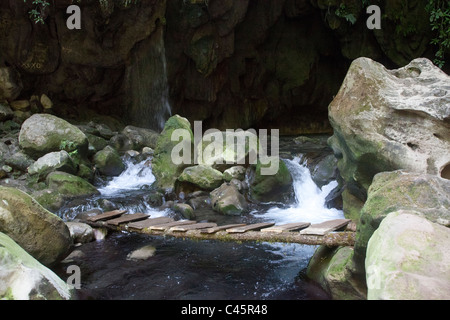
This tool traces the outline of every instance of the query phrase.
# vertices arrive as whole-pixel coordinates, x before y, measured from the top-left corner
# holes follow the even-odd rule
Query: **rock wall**
[[[197,0],[138,1],[125,6],[122,0],[106,1],[84,0],[80,2],[82,30],[69,30],[66,26],[66,8],[73,3],[69,0],[59,1],[42,10],[44,24],[31,22],[28,12],[36,6],[30,1],[7,0],[0,3],[0,67],[9,67],[4,78],[15,80],[4,95],[0,87],[0,98],[28,99],[33,95],[47,94],[55,104],[55,112],[64,117],[82,117],[86,109],[117,117],[130,124],[161,129],[158,121],[150,118],[162,115],[167,119],[171,112],[161,108],[160,97],[152,92],[160,90],[161,78],[167,77],[172,114],[179,114],[192,120],[204,120],[204,128],[281,128],[281,134],[331,132],[327,116],[327,107],[339,88],[351,61],[360,56],[370,57],[389,67],[403,66],[418,56],[433,56],[434,52],[428,45],[432,36],[422,0],[408,1],[409,6],[404,6],[402,1],[376,1],[383,11],[382,30],[373,31],[366,28],[367,15],[360,0],[311,0],[243,1]],[[161,42],[157,37],[163,30],[167,68],[162,68],[160,59],[154,57]]]

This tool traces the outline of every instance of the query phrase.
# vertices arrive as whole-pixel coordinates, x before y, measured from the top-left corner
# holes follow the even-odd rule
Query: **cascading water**
[[[106,185],[98,189],[103,196],[112,196],[123,191],[138,190],[143,186],[149,186],[153,184],[156,179],[152,172],[151,165],[146,161],[135,163],[131,161],[126,161],[126,169],[119,176],[115,177]]]
[[[171,107],[169,101],[169,91],[164,36],[164,27],[160,25],[150,38],[137,45],[134,51],[131,64],[127,69],[126,74],[126,86],[128,110],[128,114],[131,120],[134,125],[152,129],[159,132],[163,129],[165,122],[171,115]]]
[[[79,257],[66,263],[79,265],[83,273],[82,290],[78,291],[83,297],[91,299],[220,299],[328,299],[328,295],[298,272],[306,267],[315,250],[314,246],[292,244],[260,243],[238,243],[214,241],[185,241],[168,237],[155,237],[124,233],[113,233],[103,241],[87,243],[77,249]],[[288,208],[278,208],[262,209],[258,212],[242,218],[249,219],[252,215],[256,221],[265,220],[276,222],[277,224],[304,221],[316,223],[325,220],[343,217],[341,211],[324,207],[325,197],[337,183],[331,183],[321,189],[315,185],[306,166],[302,165],[297,159],[285,161],[293,177],[293,184],[296,202]],[[95,208],[97,201],[106,200],[115,204],[117,209],[126,209],[129,213],[142,212],[155,217],[175,214],[170,210],[161,210],[151,206],[145,197],[155,190],[150,186],[155,180],[151,168],[146,161],[138,163],[127,161],[127,168],[121,175],[112,179],[100,188],[101,195],[86,207],[73,208],[72,219],[75,213]],[[155,256],[143,261],[130,261],[127,256],[135,250],[150,245],[155,248]],[[67,277],[64,263],[61,270],[61,277]]]
[[[309,169],[304,165],[300,163],[300,158],[297,157],[292,160],[284,160],[293,178],[293,187],[296,201],[295,204],[287,208],[281,208],[275,207],[270,209],[263,215],[266,220],[275,222],[279,224],[295,222],[304,222],[319,223],[327,220],[338,219],[343,219],[344,217],[342,210],[326,207],[325,202],[327,195],[337,186],[337,182],[333,181],[321,188],[316,185],[312,179]]]

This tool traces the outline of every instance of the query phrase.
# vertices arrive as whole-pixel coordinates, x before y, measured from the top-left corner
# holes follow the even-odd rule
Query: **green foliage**
[[[50,5],[50,3],[44,0],[33,0],[32,4],[35,5],[35,8],[30,10],[29,13],[30,18],[37,24],[38,23],[44,24],[44,21],[42,15],[42,11],[45,10],[46,7]],[[24,2],[27,2],[27,0],[24,0]]]
[[[51,4],[47,1],[43,0],[33,0],[32,3],[35,7],[29,11],[29,15],[32,20],[37,24],[38,23],[44,24],[43,13],[42,15],[43,11]],[[125,8],[132,4],[136,4],[141,0],[120,0]],[[99,0],[100,5],[102,5],[107,2],[110,1],[115,1],[113,0]],[[81,3],[81,0],[72,0],[72,3]],[[25,4],[28,0],[23,0]]]
[[[347,6],[343,3],[341,3],[339,7],[339,8],[336,9],[335,13],[337,17],[343,18],[348,22],[353,25],[356,23],[357,19],[353,14],[349,12]]]
[[[433,31],[435,31],[436,36],[431,40],[431,44],[437,46],[438,50],[435,55],[434,63],[441,68],[445,65],[445,51],[450,49],[450,2],[447,0],[429,0],[426,9],[430,15],[430,24]]]
[[[64,150],[68,152],[70,156],[75,156],[78,154],[78,150],[76,149],[76,145],[73,141],[63,140],[62,140],[60,144],[60,150]]]

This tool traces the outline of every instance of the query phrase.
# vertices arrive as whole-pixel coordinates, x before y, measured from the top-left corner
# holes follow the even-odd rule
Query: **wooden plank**
[[[136,221],[145,219],[149,217],[149,215],[142,213],[136,213],[134,214],[126,214],[114,219],[109,220],[105,221],[107,222],[107,224],[118,226],[117,225],[124,223]]]
[[[340,229],[344,227],[349,223],[352,221],[349,219],[337,219],[335,220],[326,221],[318,224],[314,224],[307,228],[299,232],[302,234],[305,235],[320,235],[322,236],[330,232]]]
[[[127,212],[126,210],[115,210],[107,212],[98,215],[92,216],[87,218],[88,221],[96,222],[101,220],[105,220],[115,218]]]
[[[145,220],[129,223],[127,227],[140,230],[146,228],[147,228],[158,225],[172,222],[174,221],[172,218],[168,217],[159,217],[155,218],[150,218]]]
[[[292,223],[281,225],[276,225],[272,227],[262,229],[261,232],[274,232],[278,233],[285,232],[296,231],[307,228],[312,224],[308,222],[300,222],[298,223]]]
[[[179,226],[175,226],[169,229],[169,231],[174,232],[186,232],[190,230],[195,230],[208,228],[217,227],[217,224],[215,223],[195,223],[197,224],[183,225]]]
[[[211,228],[206,228],[208,229],[201,230],[201,233],[206,234],[213,234],[223,230],[239,227],[245,226],[245,224],[227,224],[229,225],[224,225]]]
[[[260,229],[273,226],[276,223],[255,223],[257,224],[245,225],[247,226],[238,227],[227,229],[225,230],[229,233],[244,233],[248,231],[253,231],[260,230]]]
[[[181,221],[176,221],[168,223],[149,227],[148,229],[151,230],[164,231],[171,228],[175,226],[187,225],[196,223],[196,221],[188,220],[179,220]]]

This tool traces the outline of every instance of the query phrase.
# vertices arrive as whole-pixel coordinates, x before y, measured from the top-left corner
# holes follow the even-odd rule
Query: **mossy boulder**
[[[441,225],[434,223],[423,217],[421,211],[407,210],[399,210],[388,214],[370,239],[367,249],[367,256],[365,261],[368,292],[368,300],[448,300],[450,289],[450,229]]]
[[[355,257],[356,265],[361,272],[364,266],[364,261],[367,248],[367,243],[384,218],[391,212],[397,211],[401,209],[419,211],[424,217],[430,221],[435,222],[439,219],[450,219],[450,181],[433,175],[412,173],[400,171],[384,172],[375,175],[373,182],[369,189],[368,198],[361,211],[360,222],[357,227],[357,231],[355,247]]]
[[[64,172],[56,171],[49,174],[46,179],[46,182],[49,187],[50,188],[67,197],[73,198],[78,197],[88,197],[94,195],[99,194],[99,191],[91,184],[85,180],[77,176]]]
[[[117,176],[121,174],[125,169],[125,165],[118,152],[110,146],[106,146],[105,148],[95,154],[93,158],[93,162],[95,165],[96,169],[98,169],[101,174],[108,176]]]
[[[68,251],[72,243],[69,230],[63,221],[58,217],[44,208],[30,196],[24,192],[14,188],[0,187],[0,231],[6,234],[10,237],[41,263],[45,265],[50,265],[60,260]]]
[[[194,210],[189,204],[181,203],[175,203],[173,206],[173,210],[179,213],[186,219],[193,220],[195,219],[195,215]]]
[[[68,285],[53,272],[34,258],[6,234],[0,232],[0,300],[66,300],[71,299],[72,293]],[[48,239],[49,242],[54,239]]]
[[[358,300],[365,299],[365,294],[360,288],[365,286],[357,281],[353,276],[352,271],[353,267],[353,263],[352,259],[353,255],[353,248],[349,247],[330,248],[325,246],[320,246],[316,251],[310,261],[307,268],[307,276],[321,285],[321,287],[329,293],[334,300]]]
[[[281,196],[289,190],[292,185],[293,180],[289,170],[283,160],[279,159],[273,161],[279,161],[279,165],[278,169],[276,173],[272,175],[263,175],[261,172],[261,168],[267,166],[258,161],[255,170],[255,175],[253,180],[250,186],[251,196],[256,199],[260,201],[270,201],[275,199],[279,200]]]
[[[88,150],[88,140],[86,136],[80,129],[66,121],[50,114],[34,114],[23,123],[19,135],[19,144],[25,153],[36,159],[43,156],[51,152],[60,151],[63,146],[67,152],[77,151],[82,156],[86,155]]]
[[[158,187],[166,191],[173,191],[175,183],[177,179],[183,171],[188,165],[181,163],[179,164],[174,162],[172,158],[172,152],[175,146],[181,144],[185,148],[182,150],[188,150],[192,151],[193,143],[194,139],[190,124],[188,120],[178,115],[174,115],[168,119],[162,132],[158,138],[152,163],[153,174],[155,175]],[[187,139],[172,141],[172,133],[178,129],[185,130],[190,139]]]
[[[223,180],[223,175],[220,171],[216,170],[211,167],[204,165],[198,165],[196,166],[188,167],[183,170],[182,174],[178,177],[178,181],[183,182],[187,182],[192,184],[203,190],[207,190],[211,191],[217,188],[222,184]]]
[[[68,201],[78,198],[90,197],[99,194],[99,191],[91,184],[83,178],[64,172],[56,171],[49,174],[46,179],[47,188],[33,192],[33,196],[45,209],[54,211],[58,210]]]

